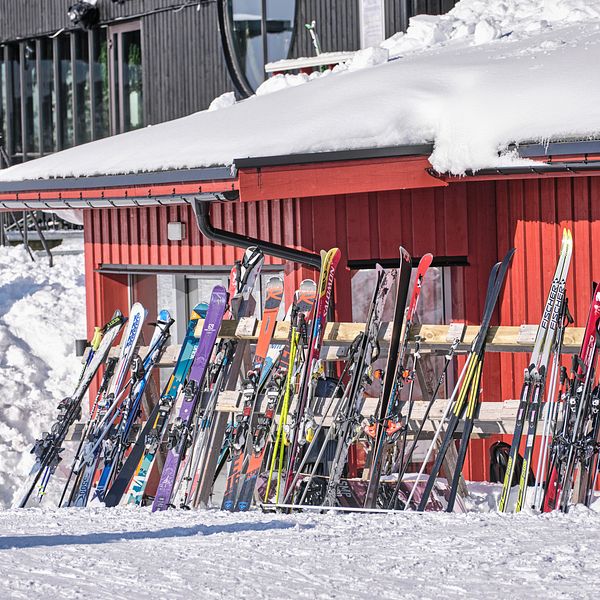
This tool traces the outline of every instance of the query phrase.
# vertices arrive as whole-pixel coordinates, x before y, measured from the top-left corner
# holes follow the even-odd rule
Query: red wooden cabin
[[[583,326],[587,313],[591,281],[599,275],[593,263],[600,236],[600,161],[596,161],[597,142],[520,147],[522,156],[537,157],[539,166],[485,171],[459,178],[432,174],[427,158],[431,149],[422,146],[237,160],[235,170],[216,168],[131,175],[0,183],[0,206],[11,209],[76,207],[84,210],[88,330],[108,319],[117,306],[124,310],[134,300],[142,300],[152,313],[166,301],[183,327],[188,304],[204,297],[206,286],[225,275],[243,249],[232,244],[269,243],[265,250],[286,258],[268,257],[266,271],[284,271],[287,303],[301,279],[316,275],[313,268],[290,260],[314,261],[319,249],[340,246],[344,258],[335,282],[335,318],[342,321],[359,320],[359,297],[365,282],[364,272],[380,262],[386,266],[397,265],[399,244],[407,248],[415,258],[432,251],[438,271],[437,289],[428,303],[439,319],[479,323],[490,267],[513,245],[517,250],[495,320],[505,326],[538,322],[556,263],[562,227],[573,228],[574,256],[568,282],[570,308],[577,326]],[[518,398],[527,354],[491,354],[485,364],[483,397],[486,402]],[[475,481],[488,478],[488,448],[493,438],[472,441],[464,476]],[[193,208],[196,199],[201,206],[199,218],[203,233],[199,230]],[[183,236],[168,234],[168,224]]]

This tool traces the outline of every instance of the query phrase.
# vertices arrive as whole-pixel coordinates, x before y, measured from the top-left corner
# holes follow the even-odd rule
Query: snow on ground
[[[386,52],[366,51],[355,56],[356,69],[348,68],[328,77],[296,77],[291,88],[288,84],[274,93],[258,95],[218,110],[204,111],[180,119],[87,144],[1,171],[0,181],[148,171],[232,164],[236,158],[389,146],[433,142],[436,146],[430,161],[439,172],[463,173],[467,170],[524,162],[502,152],[512,142],[593,136],[600,133],[600,79],[594,76],[600,51],[600,1],[592,0],[462,0],[447,16],[414,18],[406,35],[397,35],[386,43]],[[232,103],[232,96],[219,99],[212,108]],[[377,65],[389,55],[397,59]]]
[[[44,509],[9,510],[0,513],[0,597],[14,599],[109,598],[113,599],[150,598],[174,600],[192,598],[278,599],[381,598],[595,598],[600,592],[600,578],[596,551],[600,543],[600,515],[586,509],[573,510],[569,515],[427,514],[311,514],[279,515],[257,512],[231,514],[217,511],[150,513],[149,509],[122,509]]]
[[[23,247],[0,247],[0,506],[9,506],[33,463],[30,448],[43,431],[47,431],[57,413],[56,406],[60,400],[74,390],[81,367],[80,360],[75,357],[74,340],[85,337],[85,299],[83,254],[81,242],[70,242],[54,249],[55,266],[50,268],[44,255],[38,253],[34,264]]]

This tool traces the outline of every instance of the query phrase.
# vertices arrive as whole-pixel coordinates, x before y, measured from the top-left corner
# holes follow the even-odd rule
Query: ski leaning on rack
[[[176,477],[188,443],[189,430],[203,387],[205,377],[228,301],[228,294],[224,287],[218,285],[213,288],[210,301],[196,353],[190,371],[187,383],[183,391],[183,400],[178,417],[174,423],[170,437],[170,448],[163,469],[151,511],[165,510],[170,504]]]
[[[369,474],[369,482],[364,503],[364,508],[374,508],[377,502],[385,442],[387,435],[387,425],[398,421],[393,416],[398,414],[395,397],[395,384],[398,371],[403,363],[406,353],[409,330],[405,325],[409,318],[414,319],[414,315],[410,315],[407,306],[408,294],[412,270],[412,260],[410,255],[404,248],[400,246],[400,264],[398,274],[392,333],[384,375],[383,386],[375,416],[367,431],[372,439],[371,448],[366,467]],[[415,286],[415,290],[420,291],[420,286]],[[423,276],[426,270],[421,270]],[[413,308],[416,309],[416,300]]]
[[[272,450],[268,473],[267,487],[265,493],[265,501],[268,500],[274,471],[277,465],[276,501],[279,501],[287,438],[285,428],[287,421],[295,381],[305,361],[304,351],[308,343],[308,330],[316,299],[317,287],[315,282],[311,280],[304,280],[296,293],[291,316],[291,329],[289,342],[288,369],[285,380],[282,396],[280,417]],[[283,374],[284,363],[279,363]],[[256,428],[261,426],[260,420]]]
[[[301,459],[302,451],[306,443],[305,410],[316,391],[316,384],[321,372],[320,354],[324,335],[333,288],[336,268],[341,258],[341,252],[337,247],[326,251],[321,251],[321,267],[317,289],[317,296],[313,312],[311,332],[306,359],[304,366],[294,419],[295,426],[292,430],[288,460],[289,467],[286,474],[284,490],[284,502],[288,500],[293,493],[292,481]]]
[[[515,466],[525,425],[528,421],[528,428],[521,474],[520,472],[518,494],[515,510],[520,511],[522,507],[529,477],[530,466],[537,430],[538,419],[545,388],[550,356],[557,336],[565,299],[565,288],[572,252],[572,239],[570,231],[564,229],[560,254],[540,323],[537,330],[530,362],[524,373],[524,381],[521,391],[513,437],[507,461],[505,477],[499,503],[499,511],[506,512],[515,473]]]
[[[252,432],[250,451],[245,472],[245,479],[236,502],[236,510],[244,511],[250,507],[256,484],[264,459],[277,405],[283,393],[291,388],[291,384],[298,341],[295,332],[296,318],[301,315],[306,316],[312,309],[316,295],[316,284],[310,280],[304,280],[296,293],[290,317],[293,324],[290,331],[290,338],[287,342],[279,360],[278,373],[272,377],[265,394],[267,402],[264,414],[258,416],[256,424]]]
[[[273,277],[268,281],[265,304],[258,338],[252,368],[243,384],[240,398],[242,402],[242,413],[238,416],[233,434],[231,458],[222,505],[223,510],[235,511],[240,480],[243,474],[244,463],[247,455],[246,450],[256,402],[270,374],[269,369],[273,367],[276,358],[272,353],[270,359],[267,363],[272,339],[283,294],[283,283],[281,279]]]
[[[587,417],[593,402],[598,400],[597,394],[593,394],[593,389],[600,343],[600,284],[595,284],[582,343],[579,353],[574,359],[571,377],[567,383],[567,388],[563,402],[563,421],[552,442],[550,461],[543,505],[544,512],[558,509],[567,513],[573,490],[574,478],[577,462],[585,462],[585,453],[597,451],[595,439],[592,448],[588,447],[586,436]],[[587,473],[582,472],[582,481],[587,483]]]
[[[111,348],[125,321],[120,311],[116,311],[111,320],[101,328],[96,328],[94,337],[90,343],[90,351],[76,388],[72,395],[62,400],[58,406],[59,415],[49,432],[44,434],[35,444],[31,452],[36,456],[36,461],[32,468],[25,486],[25,493],[18,503],[18,507],[25,507],[38,482],[42,478],[38,495],[40,502],[44,494],[50,478],[54,473],[61,460],[61,456],[64,441],[70,428],[81,416],[81,405],[83,398],[100,367],[105,361]]]
[[[105,505],[109,507],[116,506],[131,483],[127,503],[140,504],[152,466],[178,392],[189,370],[198,345],[198,339],[194,334],[199,319],[201,306],[197,305],[192,311],[178,358],[172,373],[157,404],[152,411],[146,423],[127,458],[105,497]]]
[[[141,304],[137,303],[132,306],[121,346],[120,354],[107,392],[98,402],[96,413],[91,415],[92,422],[88,431],[86,439],[81,449],[81,455],[75,469],[77,477],[69,502],[69,506],[85,506],[87,503],[102,445],[103,436],[106,432],[104,426],[118,406],[126,387],[126,377],[137,347],[142,326],[146,316],[146,310]]]
[[[378,264],[376,270],[377,280],[365,326],[365,330],[358,345],[357,352],[352,365],[346,404],[336,415],[333,426],[336,430],[337,438],[336,450],[330,468],[324,503],[327,506],[336,506],[338,489],[347,460],[348,452],[351,444],[360,428],[361,413],[364,402],[364,390],[369,381],[371,366],[379,354],[378,336],[383,312],[388,294],[398,274],[395,270],[386,271]]]
[[[515,250],[511,249],[506,255],[501,263],[494,265],[490,275],[481,325],[478,333],[472,344],[465,367],[465,373],[457,385],[460,389],[452,406],[452,414],[448,423],[445,434],[419,504],[418,510],[423,511],[426,507],[437,477],[441,469],[445,456],[460,422],[464,416],[463,430],[446,510],[451,513],[454,506],[463,466],[475,419],[479,411],[480,399],[480,387],[487,336],[489,331],[494,310],[500,295],[511,260]],[[431,448],[433,448],[437,440],[437,435],[432,442]],[[440,424],[440,432],[445,419],[446,414]]]
[[[110,429],[103,442],[103,467],[96,488],[94,497],[104,501],[107,490],[121,466],[125,454],[132,442],[131,436],[140,415],[142,407],[142,399],[148,382],[154,368],[161,359],[170,337],[170,329],[174,322],[168,310],[161,310],[156,321],[153,335],[148,348],[147,354],[143,360],[138,355],[134,359],[132,365],[132,378],[128,395],[114,413],[113,417],[105,426]]]

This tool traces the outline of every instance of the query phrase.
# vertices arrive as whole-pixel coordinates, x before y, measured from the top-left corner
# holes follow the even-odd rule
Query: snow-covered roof
[[[524,163],[523,159],[505,150],[510,143],[526,140],[542,141],[555,138],[588,139],[600,132],[600,79],[596,76],[600,50],[600,0],[463,0],[445,16],[413,18],[407,34],[397,34],[377,48],[358,52],[349,63],[317,76],[276,76],[257,95],[231,105],[231,95],[219,110],[203,111],[183,118],[83,145],[0,171],[0,181],[8,181],[132,173],[229,165],[239,158],[384,147],[434,142],[430,162],[437,171],[459,174],[472,170]]]

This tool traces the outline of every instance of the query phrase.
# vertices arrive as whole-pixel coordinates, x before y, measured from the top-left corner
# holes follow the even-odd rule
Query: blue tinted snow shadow
[[[297,523],[281,521],[269,521],[260,523],[238,523],[223,525],[198,525],[190,527],[175,527],[157,530],[96,533],[73,535],[58,534],[54,535],[14,536],[0,538],[0,550],[41,547],[48,547],[68,545],[92,545],[136,540],[174,538],[200,535],[204,536],[222,533],[240,533],[258,531],[290,529],[296,527]],[[303,529],[313,527],[302,525]]]

